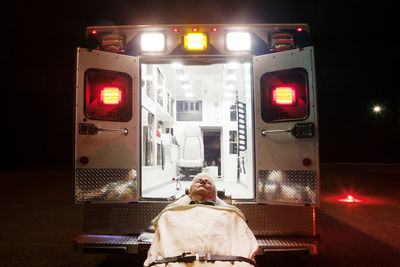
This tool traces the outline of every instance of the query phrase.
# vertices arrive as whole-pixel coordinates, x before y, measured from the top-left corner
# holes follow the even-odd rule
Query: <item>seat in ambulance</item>
[[[204,159],[204,147],[203,140],[201,134],[201,129],[197,126],[186,126],[184,130],[184,134],[182,140],[180,151],[180,157],[178,161],[178,166],[180,169],[180,174],[183,175],[182,180],[192,180],[189,175],[195,175],[201,172],[202,170]]]

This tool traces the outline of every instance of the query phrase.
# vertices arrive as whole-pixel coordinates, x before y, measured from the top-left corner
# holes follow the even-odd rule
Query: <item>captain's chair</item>
[[[178,161],[178,165],[181,174],[186,176],[193,175],[197,174],[201,172],[204,162],[204,147],[203,140],[201,134],[201,129],[197,126],[186,126],[184,131],[184,135],[182,140],[180,152],[180,157]]]

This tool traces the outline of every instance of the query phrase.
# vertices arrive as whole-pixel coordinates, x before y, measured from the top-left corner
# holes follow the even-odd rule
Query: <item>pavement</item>
[[[400,186],[400,165],[390,164],[331,164],[321,164],[321,199],[318,215],[319,234],[325,245],[325,252],[317,256],[279,257],[256,258],[259,266],[400,266],[400,197],[398,193]],[[83,211],[82,206],[72,204],[72,176],[70,170],[12,170],[0,172],[2,184],[0,188],[0,200],[2,204],[0,231],[0,266],[141,266],[145,255],[121,255],[83,254],[73,249],[72,241],[82,230]],[[355,204],[341,201],[348,193],[361,201]]]

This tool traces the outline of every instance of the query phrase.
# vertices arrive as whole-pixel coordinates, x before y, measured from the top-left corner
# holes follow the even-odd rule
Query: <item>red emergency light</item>
[[[354,196],[355,195],[350,194],[347,194],[346,196],[342,198],[338,198],[337,200],[338,202],[347,203],[365,203],[365,200],[359,198]]]
[[[212,32],[217,32],[219,30],[215,27],[213,27],[212,30]]]
[[[100,102],[105,105],[117,105],[121,103],[122,101],[122,92],[120,88],[116,87],[105,87],[101,90],[100,95]]]
[[[130,120],[132,116],[132,87],[133,83],[130,75],[126,73],[99,69],[90,68],[85,71],[85,101],[84,108],[86,117],[90,119],[98,120],[113,121],[126,122]]]
[[[296,92],[292,87],[288,86],[281,86],[273,88],[272,93],[272,102],[277,105],[292,105],[296,104]]]

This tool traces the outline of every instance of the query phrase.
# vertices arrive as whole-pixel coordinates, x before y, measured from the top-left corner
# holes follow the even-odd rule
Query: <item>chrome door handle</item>
[[[310,123],[296,123],[292,129],[274,130],[268,130],[262,129],[261,134],[264,138],[267,134],[280,133],[291,133],[291,135],[297,138],[310,138],[314,137],[314,133],[315,129],[314,124],[310,122]]]
[[[291,133],[292,130],[291,129],[277,130],[267,130],[263,129],[261,132],[262,137],[263,136],[266,136],[266,134],[277,133]]]
[[[128,135],[129,132],[127,128],[121,129],[104,128],[101,128],[96,126],[96,131],[102,131],[115,132],[119,132],[125,134],[123,135]]]

